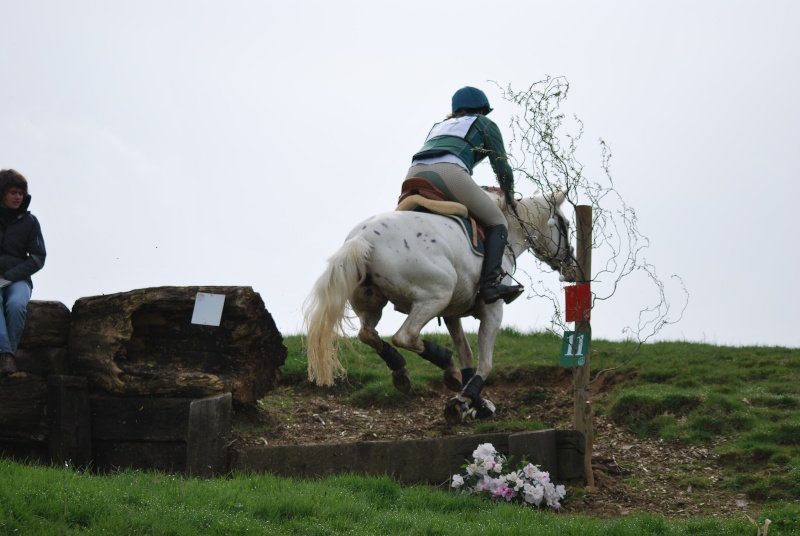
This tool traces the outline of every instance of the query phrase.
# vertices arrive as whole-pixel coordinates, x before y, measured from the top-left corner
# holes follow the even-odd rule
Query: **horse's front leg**
[[[420,356],[443,370],[443,381],[446,387],[452,391],[459,392],[462,388],[462,376],[453,359],[453,352],[450,350],[430,340],[422,340],[425,349],[419,353]]]
[[[463,387],[463,382],[469,379],[474,374],[474,370],[469,369],[466,380],[461,380],[465,370],[460,371],[453,359],[453,352],[429,340],[422,340],[425,349],[418,354],[443,370],[443,382],[448,389],[455,392],[460,392]],[[462,356],[466,356],[466,360],[471,368],[472,358],[472,353],[463,331],[459,317],[445,317],[444,320],[456,348],[457,355],[462,366],[465,360]]]
[[[503,313],[501,303],[497,302],[484,308],[478,335],[479,364],[476,373],[465,383],[460,395],[447,402],[445,409],[445,419],[450,424],[457,424],[464,421],[471,414],[477,418],[483,419],[494,415],[495,407],[491,401],[482,398],[481,394],[485,381],[492,369],[492,357],[494,344],[501,325]]]
[[[474,356],[469,343],[464,333],[460,317],[447,317],[443,320],[454,343],[461,368],[459,376],[459,385],[453,391],[460,392],[465,384],[474,376],[475,372],[473,365]],[[455,364],[449,372],[452,377],[456,376]],[[446,376],[449,371],[445,371]]]

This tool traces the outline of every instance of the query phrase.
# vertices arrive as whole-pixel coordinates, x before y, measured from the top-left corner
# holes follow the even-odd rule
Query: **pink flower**
[[[509,487],[505,484],[503,484],[498,491],[499,491],[500,495],[508,501],[515,497],[516,494],[513,488]]]
[[[473,454],[474,462],[466,467],[467,476],[453,475],[451,486],[463,493],[484,493],[496,501],[502,499],[509,501],[519,497],[521,502],[536,506],[547,506],[557,509],[561,506],[559,502],[567,493],[563,485],[555,486],[550,480],[549,473],[540,470],[540,468],[530,463],[507,474],[502,474],[504,465],[507,461],[506,457],[498,453],[490,443],[480,444]],[[465,479],[469,480],[469,486]]]

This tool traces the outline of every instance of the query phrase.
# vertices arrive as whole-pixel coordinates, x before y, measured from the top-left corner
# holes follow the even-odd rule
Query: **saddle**
[[[404,181],[401,188],[401,194],[398,200],[397,211],[426,211],[447,216],[456,217],[461,220],[466,232],[471,237],[473,249],[478,249],[484,238],[484,231],[474,218],[469,215],[467,207],[460,203],[451,200],[439,189],[427,179],[420,177],[412,177]]]

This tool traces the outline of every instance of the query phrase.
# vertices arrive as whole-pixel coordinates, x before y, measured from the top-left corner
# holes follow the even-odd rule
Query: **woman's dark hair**
[[[6,169],[4,170],[0,170],[0,196],[4,196],[10,189],[15,187],[21,189],[26,196],[28,193],[28,183],[24,176],[15,170],[11,169]]]
[[[482,107],[480,108],[466,108],[462,109],[457,112],[451,113],[446,116],[447,119],[464,115],[489,115],[487,114],[493,110],[488,107]]]

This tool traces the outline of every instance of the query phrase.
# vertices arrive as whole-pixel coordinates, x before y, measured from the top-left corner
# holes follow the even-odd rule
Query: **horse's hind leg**
[[[351,300],[351,306],[361,322],[361,326],[358,335],[359,340],[373,348],[384,361],[392,372],[393,385],[401,392],[406,393],[410,392],[410,376],[406,368],[405,358],[392,346],[382,339],[375,328],[382,317],[382,311],[387,302],[380,292],[368,285],[358,287]]]
[[[448,302],[443,300],[439,302],[433,300],[429,302],[417,302],[412,306],[404,323],[391,339],[395,346],[413,351],[440,368],[444,371],[444,383],[450,389],[457,392],[461,390],[461,374],[455,366],[452,357],[452,351],[431,341],[419,339],[422,328],[435,316],[435,311],[440,311]]]

